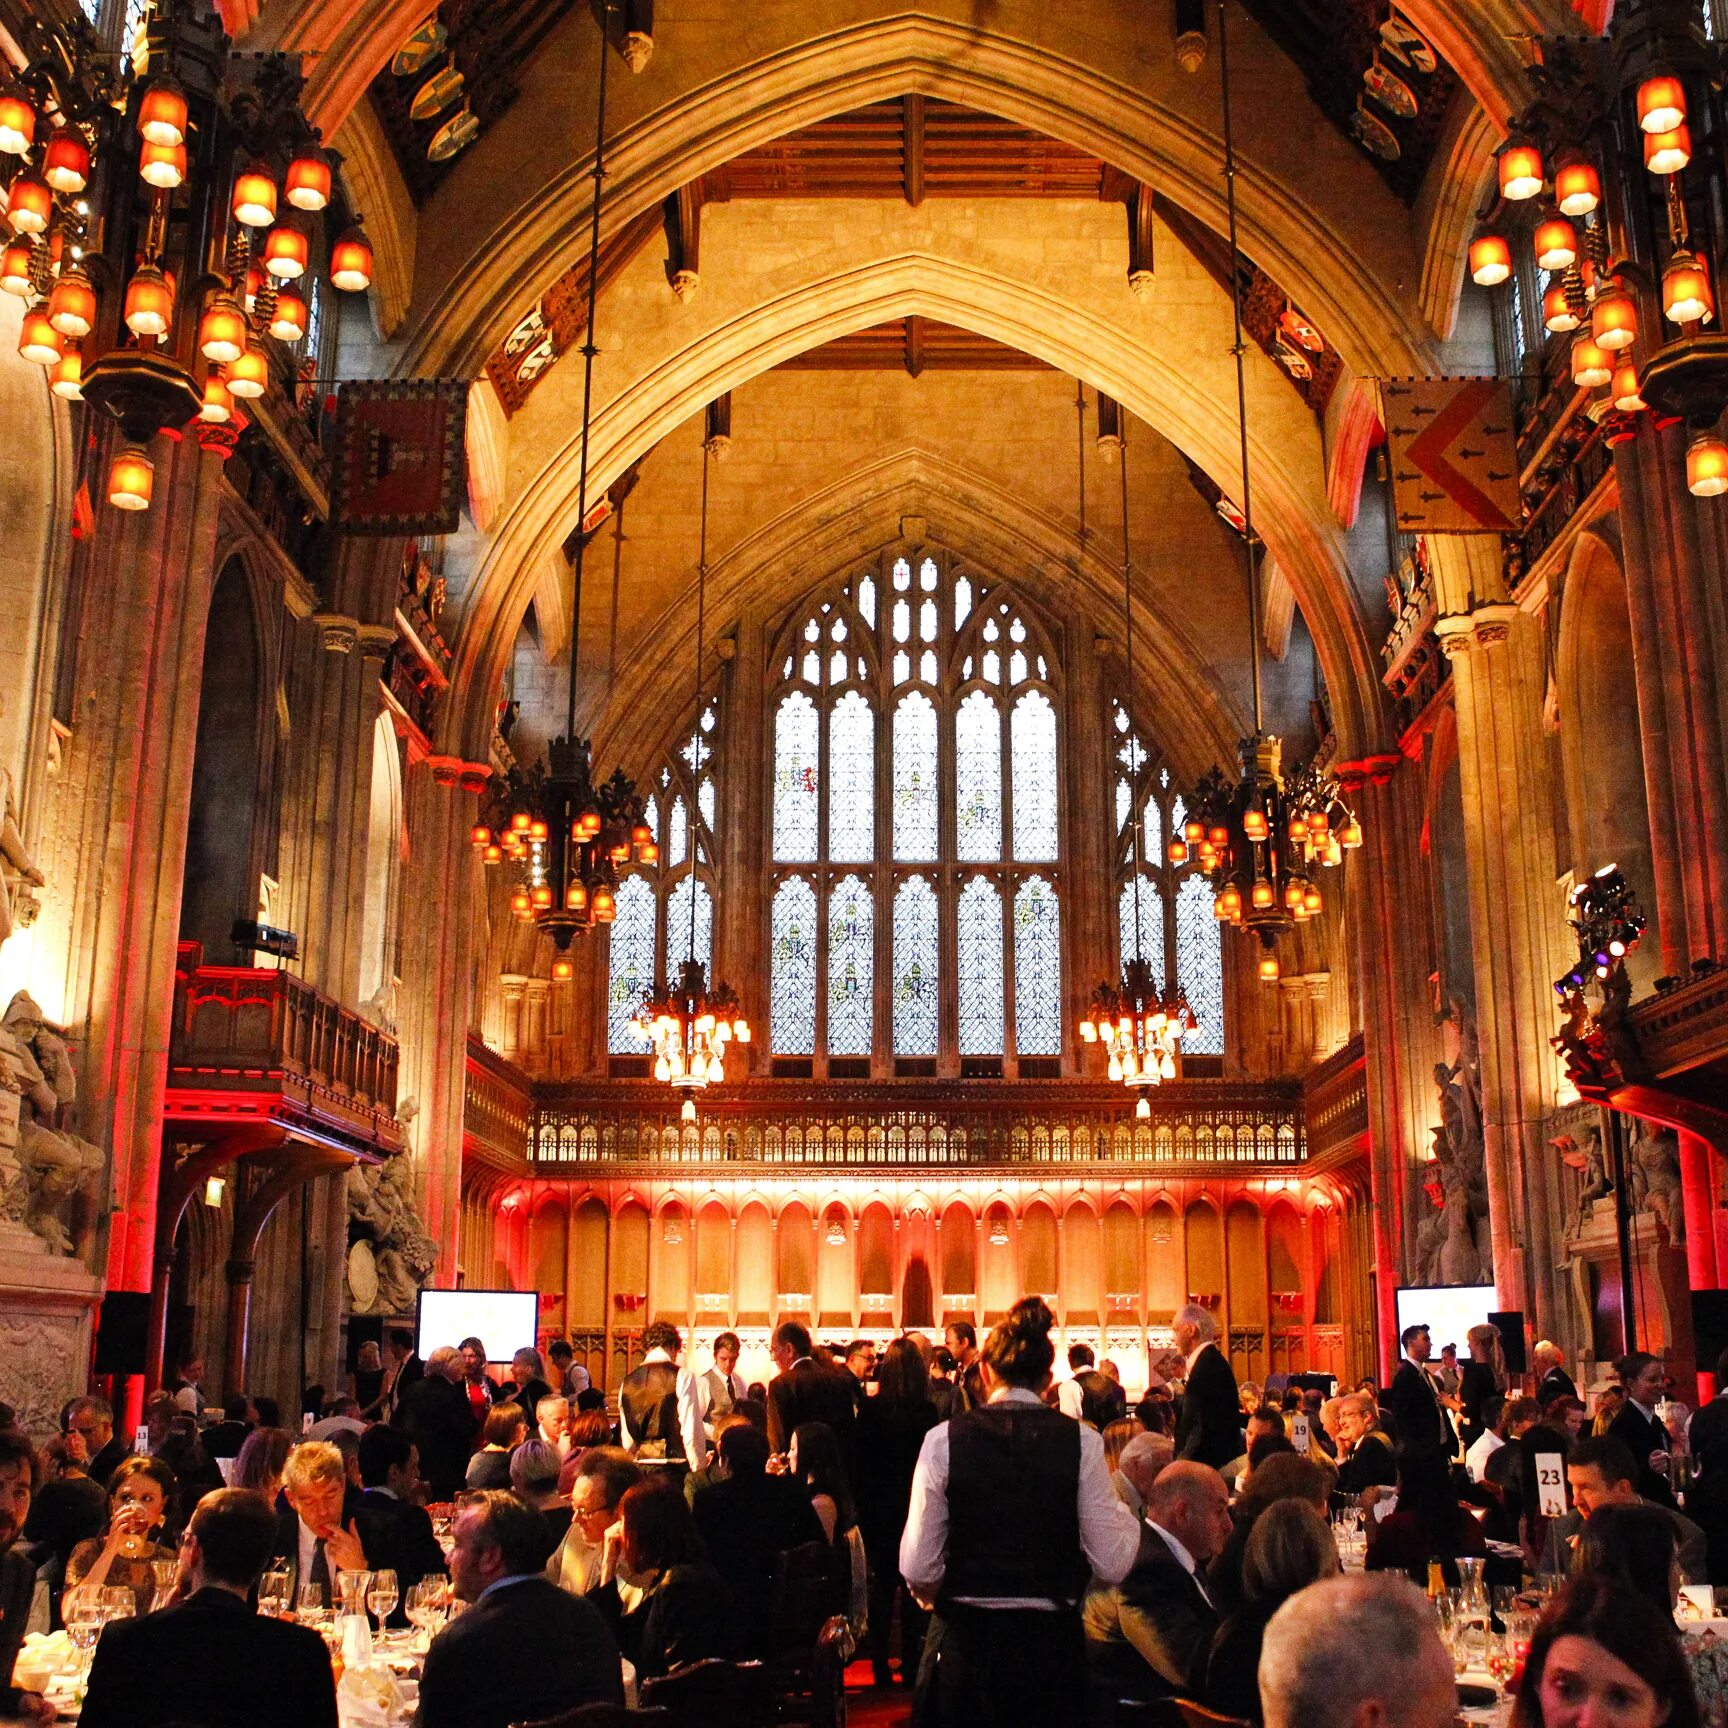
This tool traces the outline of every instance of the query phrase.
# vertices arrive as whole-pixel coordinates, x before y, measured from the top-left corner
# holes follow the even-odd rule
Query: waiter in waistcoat
[[[735,1367],[742,1347],[736,1334],[729,1331],[716,1336],[713,1347],[713,1366],[699,1377],[698,1388],[703,1404],[703,1419],[710,1444],[714,1444],[713,1425],[719,1418],[731,1414],[738,1402],[746,1396],[746,1388]]]
[[[676,1364],[683,1345],[680,1333],[667,1321],[654,1321],[642,1334],[646,1352],[643,1363],[623,1381],[620,1391],[620,1424],[623,1443],[641,1468],[672,1471],[679,1482],[687,1471],[706,1467],[707,1441],[703,1426],[702,1400],[694,1374]]]
[[[1127,1575],[1139,1551],[1140,1523],[1111,1488],[1100,1435],[1042,1403],[1053,1365],[1052,1314],[1040,1297],[1023,1298],[991,1333],[979,1358],[985,1402],[932,1429],[921,1446],[899,1558],[901,1573],[915,1597],[935,1608],[920,1669],[915,1719],[927,1728],[1077,1728],[1085,1719],[1087,1688],[1079,1603],[1090,1573],[1114,1584]]]

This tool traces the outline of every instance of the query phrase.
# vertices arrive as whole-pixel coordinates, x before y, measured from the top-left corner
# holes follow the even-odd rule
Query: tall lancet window
[[[769,798],[771,1053],[782,1072],[929,1074],[945,1059],[968,1074],[1054,1074],[1063,1052],[1062,839],[1061,737],[1065,725],[1052,628],[1005,585],[944,555],[888,556],[814,596],[788,623],[776,649]]]

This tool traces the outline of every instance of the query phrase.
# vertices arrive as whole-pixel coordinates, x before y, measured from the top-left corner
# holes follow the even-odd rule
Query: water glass
[[[378,1621],[381,1632],[386,1621],[396,1608],[399,1598],[399,1587],[396,1573],[389,1569],[379,1569],[371,1574],[367,1597],[367,1605]]]
[[[293,1597],[293,1573],[288,1567],[269,1569],[261,1575],[258,1588],[258,1604],[260,1613],[270,1617],[280,1618],[287,1616]]]
[[[104,1622],[134,1618],[137,1612],[136,1596],[130,1586],[104,1586],[99,1593],[100,1605]]]
[[[153,1591],[150,1612],[158,1612],[170,1605],[179,1577],[179,1563],[176,1558],[152,1560],[151,1565]]]
[[[304,1583],[299,1586],[297,1598],[297,1618],[303,1623],[317,1627],[327,1616],[326,1590],[323,1585],[315,1583]]]

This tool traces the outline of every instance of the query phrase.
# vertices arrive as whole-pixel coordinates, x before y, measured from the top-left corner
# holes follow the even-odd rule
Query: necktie
[[[306,1582],[322,1588],[325,1605],[331,1604],[331,1577],[327,1557],[325,1539],[319,1536],[315,1542],[309,1575]]]

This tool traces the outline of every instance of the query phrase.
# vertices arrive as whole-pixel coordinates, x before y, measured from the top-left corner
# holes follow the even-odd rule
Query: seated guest
[[[1364,1569],[1370,1571],[1401,1570],[1415,1582],[1426,1585],[1430,1562],[1438,1559],[1449,1587],[1457,1587],[1457,1559],[1461,1556],[1486,1557],[1486,1539],[1476,1519],[1459,1503],[1445,1456],[1433,1446],[1404,1449],[1399,1458],[1396,1509],[1383,1519],[1370,1519]]]
[[[681,1487],[687,1501],[693,1507],[699,1494],[725,1478],[726,1473],[718,1451],[718,1440],[728,1427],[749,1424],[746,1417],[733,1410],[725,1413],[710,1421],[705,1419],[704,1430],[710,1442],[709,1460],[701,1469],[688,1472]]]
[[[363,1543],[375,1567],[396,1571],[400,1597],[390,1624],[407,1625],[404,1607],[409,1588],[427,1576],[443,1576],[447,1565],[426,1510],[415,1500],[420,1487],[417,1448],[405,1430],[386,1424],[374,1424],[360,1440],[359,1467],[364,1490],[361,1498]]]
[[[1343,1395],[1331,1403],[1332,1415],[1327,1424],[1339,1445],[1337,1492],[1359,1497],[1365,1489],[1376,1486],[1391,1486],[1397,1479],[1397,1467],[1390,1442],[1379,1424],[1379,1410],[1372,1397],[1361,1392]]]
[[[571,1418],[571,1409],[568,1400],[560,1395],[553,1394],[540,1398],[535,1405],[536,1437],[556,1450],[561,1461],[570,1449],[569,1433]]]
[[[1296,1447],[1283,1432],[1263,1432],[1251,1437],[1248,1450],[1243,1460],[1243,1468],[1236,1479],[1238,1486],[1245,1485],[1256,1470],[1272,1457],[1280,1455],[1295,1455]]]
[[[547,1558],[558,1548],[571,1524],[570,1501],[557,1493],[561,1462],[555,1448],[538,1439],[529,1439],[521,1443],[510,1455],[509,1471],[511,1488],[524,1503],[541,1516],[547,1535]]]
[[[10,1427],[0,1428],[0,1711],[14,1712],[26,1720],[54,1721],[56,1712],[37,1693],[18,1690],[10,1682],[27,1629],[47,1630],[45,1612],[38,1626],[32,1627],[37,1585],[36,1562],[18,1546],[23,1527],[27,1523],[33,1491],[40,1478],[41,1465],[27,1436]]]
[[[333,1728],[338,1722],[332,1666],[322,1639],[312,1629],[253,1612],[247,1599],[271,1557],[277,1522],[268,1505],[252,1491],[223,1489],[207,1495],[195,1509],[184,1538],[180,1559],[183,1600],[160,1613],[107,1625],[97,1645],[80,1721],[86,1728]]]
[[[1245,1434],[1245,1451],[1251,1451],[1255,1439],[1265,1436],[1287,1437],[1286,1431],[1281,1411],[1269,1405],[1261,1404],[1253,1408],[1247,1415]]]
[[[115,1471],[131,1450],[114,1430],[112,1406],[104,1399],[92,1395],[75,1399],[66,1411],[65,1427],[68,1434],[78,1434],[85,1447],[88,1461],[87,1470],[90,1479],[106,1490]]]
[[[478,1492],[456,1515],[450,1565],[454,1594],[469,1607],[434,1637],[423,1666],[415,1728],[509,1728],[510,1724],[552,1717],[592,1701],[622,1705],[622,1676],[617,1645],[602,1616],[590,1602],[556,1587],[533,1565],[544,1544],[541,1520],[507,1491]]]
[[[730,1594],[708,1556],[678,1484],[659,1474],[628,1489],[620,1503],[621,1540],[608,1544],[599,1586],[587,1597],[610,1622],[622,1651],[643,1679],[658,1677],[686,1664],[736,1655]],[[625,1574],[631,1587],[627,1599],[618,1586]]]
[[[1683,1583],[1702,1584],[1708,1580],[1707,1540],[1701,1527],[1671,1507],[1642,1500],[1633,1485],[1637,1475],[1636,1461],[1623,1442],[1611,1434],[1580,1439],[1566,1459],[1566,1471],[1573,1511],[1548,1521],[1540,1571],[1564,1575],[1570,1573],[1583,1530],[1600,1508],[1612,1505],[1654,1505],[1672,1531]]]
[[[1255,1521],[1241,1564],[1242,1606],[1220,1625],[1207,1658],[1202,1700],[1206,1707],[1224,1715],[1258,1724],[1262,1719],[1257,1676],[1264,1632],[1274,1613],[1297,1592],[1340,1571],[1336,1547],[1326,1518],[1312,1506],[1298,1499],[1283,1499],[1269,1506]]]
[[[1145,1425],[1136,1418],[1131,1416],[1120,1418],[1107,1424],[1102,1431],[1105,1462],[1114,1487],[1119,1474],[1121,1454],[1130,1440],[1147,1431]]]
[[[368,1569],[369,1563],[355,1523],[342,1524],[347,1490],[346,1464],[340,1451],[328,1442],[302,1441],[291,1449],[285,1465],[282,1491],[288,1507],[279,1513],[275,1560],[293,1570],[296,1601],[300,1589],[311,1586],[321,1587],[325,1606],[335,1605],[335,1582],[338,1571]]]
[[[109,1515],[106,1537],[83,1540],[71,1551],[65,1571],[64,1613],[81,1597],[93,1598],[105,1586],[125,1587],[132,1592],[139,1616],[151,1612],[155,1590],[153,1562],[174,1559],[176,1549],[165,1540],[165,1520],[176,1490],[172,1472],[157,1458],[129,1455],[114,1473],[108,1495]]]
[[[34,1549],[50,1585],[51,1601],[57,1601],[70,1553],[83,1542],[101,1537],[109,1516],[109,1498],[103,1487],[89,1478],[84,1441],[75,1429],[50,1441],[41,1452],[41,1465],[45,1478],[33,1496],[22,1536]]]
[[[278,1427],[260,1427],[249,1434],[237,1457],[232,1486],[254,1490],[263,1496],[267,1504],[274,1506],[281,1486],[283,1472],[292,1441],[287,1432]]]
[[[739,1646],[747,1657],[761,1657],[768,1652],[775,1562],[786,1550],[823,1539],[823,1529],[809,1496],[793,1478],[766,1474],[769,1451],[766,1435],[747,1421],[724,1426],[718,1445],[724,1475],[697,1498],[692,1509],[695,1523],[713,1564],[737,1606]],[[897,1556],[893,1576],[898,1582]]]
[[[1146,1496],[1159,1475],[1175,1458],[1174,1440],[1168,1433],[1148,1431],[1131,1437],[1121,1450],[1117,1468],[1110,1479],[1119,1497],[1138,1517],[1143,1511]]]
[[[1197,1462],[1177,1460],[1160,1471],[1146,1498],[1138,1558],[1120,1585],[1093,1586],[1084,1602],[1083,1624],[1095,1692],[1116,1700],[1146,1701],[1195,1694],[1204,1676],[1207,1652],[1218,1627],[1218,1617],[1203,1581],[1203,1569],[1223,1547],[1231,1532],[1227,1486],[1217,1470]]]
[[[166,1527],[170,1534],[177,1535],[184,1527],[193,1509],[203,1494],[225,1485],[218,1467],[203,1447],[195,1417],[178,1413],[171,1419],[167,1436],[155,1456],[172,1472],[175,1486],[166,1513]]]
[[[590,1448],[612,1446],[613,1430],[604,1413],[597,1411],[585,1411],[573,1415],[568,1432],[568,1448],[563,1455],[559,1481],[559,1493],[567,1498],[572,1491],[583,1457]]]
[[[1233,1508],[1233,1527],[1229,1539],[1210,1565],[1206,1576],[1207,1588],[1220,1615],[1227,1617],[1239,1611],[1244,1604],[1243,1567],[1248,1542],[1260,1517],[1276,1504],[1288,1501],[1305,1502],[1324,1518],[1329,1512],[1333,1475],[1332,1471],[1292,1452],[1268,1458],[1242,1489]]]
[[[1263,1636],[1258,1681],[1264,1728],[1452,1728],[1458,1705],[1452,1662],[1440,1638],[1433,1611],[1425,1596],[1403,1578],[1352,1574],[1316,1583],[1290,1597],[1272,1617]]]
[[[510,1455],[527,1437],[527,1420],[521,1406],[506,1402],[493,1405],[486,1415],[482,1427],[482,1447],[469,1459],[463,1484],[470,1491],[510,1488],[509,1467]]]
[[[574,1595],[586,1595],[599,1581],[606,1533],[617,1522],[617,1508],[625,1492],[641,1480],[641,1470],[623,1449],[606,1445],[592,1445],[583,1450],[571,1491],[572,1519],[563,1539],[546,1566],[547,1578]]]
[[[249,1398],[242,1393],[224,1399],[224,1420],[211,1427],[203,1436],[205,1449],[213,1459],[235,1458],[255,1424],[255,1412]]]
[[[1605,1579],[1590,1577],[1575,1580],[1551,1603],[1532,1639],[1511,1720],[1513,1728],[1579,1728],[1585,1724],[1613,1724],[1613,1728],[1700,1728],[1700,1713],[1672,1619],[1641,1593]]]

